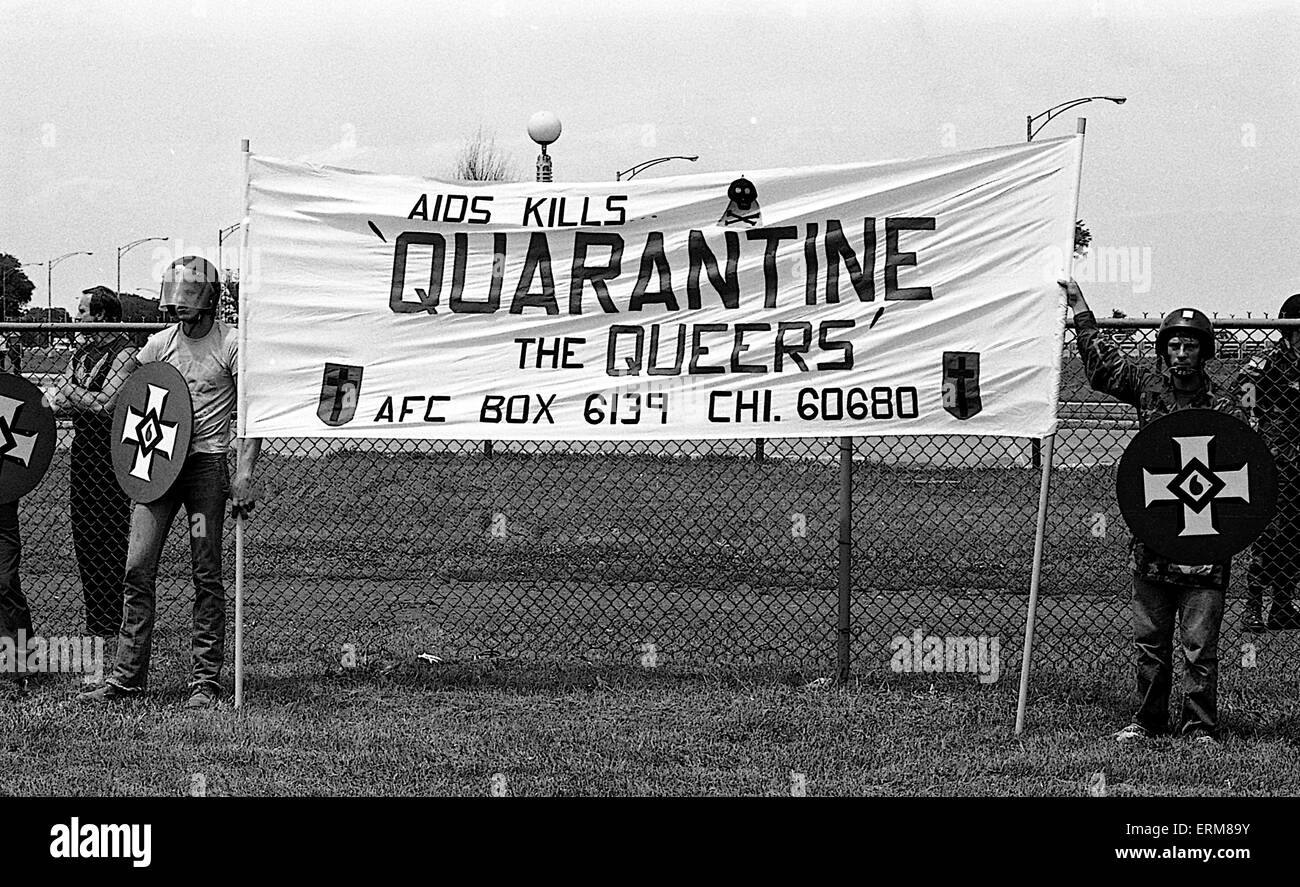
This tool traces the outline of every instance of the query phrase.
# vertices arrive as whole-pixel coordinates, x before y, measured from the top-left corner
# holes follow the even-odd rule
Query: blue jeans
[[[1153,582],[1134,575],[1133,623],[1136,652],[1137,680],[1140,703],[1135,720],[1153,734],[1168,733],[1169,707],[1173,670],[1172,661],[1175,618],[1180,619],[1184,667],[1184,696],[1178,730],[1181,736],[1198,729],[1215,733],[1218,728],[1217,693],[1219,632],[1224,609],[1225,591]]]
[[[10,638],[16,643],[20,630],[29,639],[33,629],[30,609],[21,588],[19,569],[21,557],[21,541],[17,500],[9,503],[0,504],[0,637]],[[0,662],[0,666],[13,666],[6,662]],[[16,651],[17,655],[25,655],[25,651]]]
[[[183,504],[189,519],[192,571],[195,588],[195,602],[193,612],[192,683],[218,686],[224,657],[225,621],[224,585],[222,579],[222,533],[225,505],[229,495],[229,478],[225,454],[189,454],[180,474],[167,495],[152,504],[133,503],[125,576],[125,599],[115,667],[109,681],[127,689],[145,689],[147,682],[156,607],[156,579],[161,549],[176,515]]]
[[[74,549],[82,583],[88,634],[109,637],[118,635],[123,611],[123,584],[132,505],[114,479],[109,432],[111,425],[95,417],[77,417],[71,451],[70,510]]]

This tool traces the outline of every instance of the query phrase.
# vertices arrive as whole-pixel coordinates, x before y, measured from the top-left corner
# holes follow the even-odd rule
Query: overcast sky
[[[0,249],[30,263],[82,249],[53,270],[53,303],[71,309],[82,288],[114,283],[116,247],[142,237],[169,235],[171,242],[140,245],[122,260],[122,290],[156,292],[159,268],[175,255],[197,251],[217,259],[217,231],[240,219],[240,138],[250,138],[253,152],[362,169],[449,177],[456,150],[479,127],[494,135],[522,178],[531,178],[537,149],[524,130],[530,114],[548,108],[562,118],[564,133],[552,149],[556,181],[595,181],[657,155],[699,154],[698,164],[665,163],[644,175],[904,158],[1024,140],[1026,116],[1077,96],[1126,95],[1124,106],[1095,101],[1051,121],[1042,137],[1069,134],[1079,113],[1088,118],[1080,212],[1094,235],[1094,257],[1075,271],[1095,309],[1159,312],[1188,303],[1217,312],[1270,311],[1300,284],[1300,3],[1175,3],[1156,0],[1076,0],[1072,2],[821,2],[817,0],[610,3],[581,0],[446,2],[19,2],[0,2]],[[46,269],[32,268],[37,304],[46,304]]]

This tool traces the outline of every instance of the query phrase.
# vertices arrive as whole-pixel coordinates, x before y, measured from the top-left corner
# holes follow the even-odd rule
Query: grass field
[[[1127,685],[1111,662],[1092,662],[1068,673],[1042,673],[1030,709],[1029,730],[1014,736],[1015,680],[986,686],[958,676],[861,677],[842,688],[817,681],[818,673],[782,667],[654,668],[488,662],[433,665],[410,661],[342,674],[277,666],[251,680],[248,707],[187,714],[179,687],[169,687],[144,700],[89,710],[70,699],[70,682],[45,683],[23,701],[0,706],[0,795],[357,795],[544,796],[571,795],[878,795],[1081,796],[1100,791],[1112,796],[1296,795],[1300,790],[1295,680],[1255,673],[1221,694],[1229,735],[1223,747],[1209,749],[1166,738],[1144,747],[1118,747],[1103,736],[1127,721]]]
[[[914,470],[862,461],[856,468],[852,682],[843,688],[814,683],[835,674],[835,471],[818,461],[518,456],[480,458],[339,453],[326,460],[272,456],[264,468],[269,494],[249,532],[247,708],[196,714],[183,712],[189,591],[178,529],[160,590],[163,605],[150,698],[115,709],[87,711],[73,703],[74,678],[52,679],[23,700],[0,703],[0,792],[11,794],[187,794],[197,784],[210,794],[786,795],[801,778],[809,795],[1081,795],[1102,780],[1115,795],[1296,794],[1299,789],[1296,633],[1241,636],[1235,599],[1224,631],[1221,698],[1230,741],[1214,751],[1163,740],[1146,749],[1119,749],[1101,739],[1131,714],[1124,535],[1116,530],[1107,469],[1060,471],[1055,478],[1028,734],[1012,736],[1038,475],[1031,470]],[[968,674],[894,674],[889,641],[917,630],[937,635],[998,637],[1000,678],[987,686]],[[63,515],[40,533],[28,529],[24,576],[43,624],[77,626]],[[1099,508],[1113,523],[1101,537],[1090,531]],[[354,645],[356,668],[339,668],[344,644]]]
[[[1243,571],[1239,560],[1223,634],[1220,699],[1230,736],[1225,748],[1205,750],[1170,741],[1123,750],[1101,739],[1131,715],[1126,531],[1115,506],[1112,468],[1096,457],[1122,446],[1125,433],[1078,429],[1062,440],[1050,501],[1028,734],[1012,736],[1039,481],[1023,441],[919,438],[859,443],[854,471],[851,683],[834,687],[838,513],[834,440],[770,443],[765,461],[754,462],[752,441],[598,445],[510,445],[485,460],[478,444],[426,447],[422,453],[355,443],[305,450],[302,443],[270,447],[258,472],[267,495],[247,531],[247,707],[195,714],[182,711],[191,592],[183,526],[175,528],[162,567],[152,695],[120,708],[85,710],[71,701],[75,678],[51,678],[22,700],[0,698],[0,794],[188,794],[198,784],[209,794],[787,795],[801,783],[810,795],[1082,795],[1104,783],[1115,796],[1299,793],[1300,632],[1244,636],[1238,629]],[[43,486],[23,501],[24,579],[41,632],[79,632],[80,602],[66,509],[67,455],[60,451]],[[999,640],[1000,676],[986,685],[969,674],[893,673],[892,641],[915,633]],[[233,533],[227,533],[227,583],[233,582]]]

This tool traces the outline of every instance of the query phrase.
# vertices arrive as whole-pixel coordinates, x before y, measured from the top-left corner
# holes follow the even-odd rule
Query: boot
[[[1245,600],[1245,614],[1242,621],[1242,630],[1249,633],[1262,633],[1268,630],[1262,616],[1263,589],[1251,582],[1247,589]]]
[[[1267,626],[1268,630],[1295,630],[1300,629],[1300,613],[1296,609],[1289,590],[1276,586],[1273,590],[1272,602]]]

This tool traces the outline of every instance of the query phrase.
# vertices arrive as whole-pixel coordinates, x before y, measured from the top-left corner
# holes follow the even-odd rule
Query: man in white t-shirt
[[[150,504],[134,503],[125,577],[123,618],[114,670],[102,685],[81,695],[83,701],[102,702],[135,696],[146,689],[156,605],[156,576],[161,550],[174,518],[183,504],[189,518],[192,565],[196,596],[194,605],[191,692],[186,708],[211,708],[220,697],[225,634],[225,602],[222,575],[222,534],[225,505],[229,497],[234,515],[252,513],[252,475],[260,450],[260,439],[239,440],[234,481],[229,478],[226,455],[231,416],[235,408],[238,353],[236,329],[214,318],[221,286],[216,268],[204,258],[189,256],[176,260],[163,275],[161,305],[180,321],[151,336],[136,356],[140,365],[162,360],[175,366],[187,381],[194,407],[193,430],[183,469],[166,496]]]

